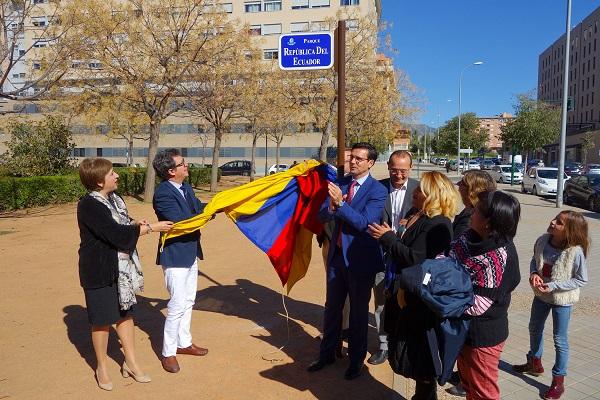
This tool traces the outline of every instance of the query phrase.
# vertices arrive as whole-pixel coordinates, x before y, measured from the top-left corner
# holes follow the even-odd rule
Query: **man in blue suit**
[[[360,376],[367,352],[367,343],[369,304],[375,274],[383,269],[382,253],[378,244],[367,232],[368,224],[380,220],[388,192],[385,187],[372,177],[369,172],[377,158],[377,151],[370,143],[357,143],[352,148],[350,159],[350,174],[341,179],[338,183],[329,183],[329,197],[319,212],[319,219],[324,223],[333,219],[335,223],[327,260],[327,287],[324,320],[324,333],[320,348],[320,357],[307,368],[309,372],[317,371],[335,361],[335,350],[340,338],[342,318],[342,310],[347,294],[350,300],[350,318],[348,340],[348,351],[350,364],[345,373],[345,378],[351,380]]]
[[[175,354],[185,354],[199,356],[207,355],[208,350],[197,346],[193,343],[190,331],[192,312],[196,297],[198,273],[198,259],[203,259],[200,243],[200,231],[167,240],[162,251],[158,250],[156,263],[162,266],[164,274],[166,287],[170,295],[164,329],[162,356],[161,362],[164,369],[169,372],[176,373],[180,369]],[[187,219],[201,213],[205,206],[197,199],[191,186],[184,181],[188,176],[188,167],[180,152],[176,149],[168,149],[158,152],[153,161],[153,166],[157,174],[163,180],[156,189],[153,199],[153,206],[158,220],[170,220],[175,222]]]

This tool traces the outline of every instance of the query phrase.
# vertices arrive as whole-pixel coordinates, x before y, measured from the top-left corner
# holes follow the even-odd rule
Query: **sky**
[[[422,112],[416,116],[416,122],[435,127],[441,125],[458,114],[459,81],[461,70],[474,62],[483,61],[482,65],[468,67],[464,72],[462,82],[462,102],[461,113],[474,112],[479,116],[492,116],[505,112],[514,113],[515,95],[535,90],[537,83],[538,55],[565,33],[567,0],[422,0],[418,1],[400,0],[382,0],[382,21],[387,22],[392,48],[396,51],[387,53],[394,59],[394,66],[406,72],[418,91]],[[600,0],[572,0],[571,26],[574,27],[600,6]]]

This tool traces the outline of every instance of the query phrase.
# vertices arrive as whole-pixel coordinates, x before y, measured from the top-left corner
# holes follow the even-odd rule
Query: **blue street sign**
[[[332,67],[334,62],[333,34],[330,32],[312,32],[308,33],[304,33],[284,34],[280,36],[279,43],[279,65],[282,70],[300,70],[327,69]]]

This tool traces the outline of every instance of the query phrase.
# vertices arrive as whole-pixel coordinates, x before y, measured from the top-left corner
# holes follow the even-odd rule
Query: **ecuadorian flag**
[[[264,177],[244,185],[218,193],[206,206],[202,214],[175,224],[171,230],[162,236],[162,244],[168,239],[192,232],[201,228],[218,212],[224,212],[254,244],[267,254],[279,277],[289,293],[294,284],[305,276],[311,258],[312,236],[321,232],[322,226],[317,220],[317,214],[328,193],[327,186],[329,181],[335,181],[335,170],[327,164],[314,160],[309,160],[286,171]]]

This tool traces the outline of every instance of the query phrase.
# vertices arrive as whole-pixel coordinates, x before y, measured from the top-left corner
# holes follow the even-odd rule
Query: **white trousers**
[[[166,287],[170,295],[170,299],[167,305],[167,314],[164,327],[163,344],[162,354],[164,357],[175,356],[178,347],[183,348],[189,347],[192,343],[192,338],[190,330],[192,314],[192,310],[195,302],[197,288],[198,274],[198,264],[196,260],[192,266],[188,268],[174,267],[163,267],[165,281]]]

